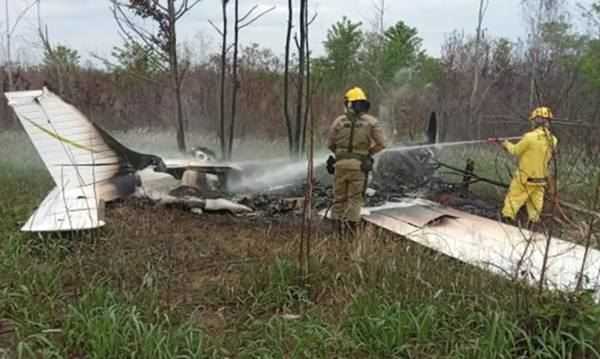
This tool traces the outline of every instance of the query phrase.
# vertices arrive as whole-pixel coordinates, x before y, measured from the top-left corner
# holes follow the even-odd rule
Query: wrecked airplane
[[[163,159],[155,155],[139,153],[124,146],[98,125],[90,121],[79,111],[45,88],[38,91],[9,92],[5,94],[9,104],[15,112],[50,174],[56,186],[46,197],[22,228],[22,231],[42,232],[93,229],[104,225],[104,206],[108,202],[141,192],[155,201],[168,204],[178,204],[199,210],[216,210],[249,211],[250,209],[223,199],[176,198],[166,193],[153,190],[148,184],[159,181],[164,176],[173,177],[192,187],[207,173],[218,177],[220,185],[225,186],[229,178],[241,170],[232,164],[222,164],[211,161],[206,154],[199,154],[200,150],[196,149],[193,159]]]

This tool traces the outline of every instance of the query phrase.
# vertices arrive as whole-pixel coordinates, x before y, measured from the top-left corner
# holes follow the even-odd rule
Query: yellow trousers
[[[538,222],[540,218],[543,208],[544,202],[545,184],[533,184],[523,181],[518,175],[513,178],[504,202],[504,207],[502,211],[502,215],[513,220],[516,218],[517,214],[524,204],[525,204],[530,222]]]
[[[355,222],[359,222],[361,218],[359,213],[364,202],[364,193],[365,173],[359,169],[349,168],[345,168],[342,166],[336,166],[334,189],[334,193],[335,201],[332,208],[333,218],[337,220]]]

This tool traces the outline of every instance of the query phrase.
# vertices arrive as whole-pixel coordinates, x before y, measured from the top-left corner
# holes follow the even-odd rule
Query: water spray
[[[270,161],[263,161],[264,166],[257,176],[246,178],[238,185],[233,188],[234,190],[269,191],[291,184],[303,177],[306,171],[307,161],[299,161],[285,162],[281,159]],[[376,159],[380,154],[392,152],[407,152],[416,150],[429,148],[438,149],[454,146],[478,144],[489,142],[488,138],[482,140],[476,140],[436,143],[406,146],[400,145],[385,149],[374,156]],[[314,158],[314,167],[318,167],[324,165],[329,154],[321,154]],[[512,140],[518,139],[521,137],[507,137],[503,138],[496,138],[497,141]]]
[[[454,146],[476,144],[486,143],[489,142],[489,139],[482,139],[478,140],[460,141],[452,142],[436,143],[419,145],[407,146],[401,145],[389,148],[382,151],[374,156],[388,152],[404,152],[421,149],[432,148],[437,149]],[[518,136],[517,137],[513,137],[493,138],[497,141],[514,140],[522,138]]]

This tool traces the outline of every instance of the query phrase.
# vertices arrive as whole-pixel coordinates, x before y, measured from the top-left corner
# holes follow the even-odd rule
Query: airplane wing
[[[447,207],[422,199],[408,199],[404,202],[392,203],[376,208],[368,208],[363,218],[370,223],[400,235],[409,240],[465,263],[511,278],[518,278],[537,286],[544,272],[544,287],[564,291],[575,290],[582,274],[581,287],[594,291],[595,300],[600,300],[600,251],[593,249],[587,249],[583,246],[553,237],[549,243],[545,235],[529,231]]]

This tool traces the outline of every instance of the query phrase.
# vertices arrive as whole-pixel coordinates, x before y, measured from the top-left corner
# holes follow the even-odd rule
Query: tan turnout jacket
[[[352,129],[351,117],[355,117],[355,121],[353,139],[351,149],[353,154],[362,155],[372,155],[380,151],[385,148],[383,130],[376,118],[367,114],[356,115],[354,114],[346,114],[335,119],[330,128],[328,139],[328,148],[335,153],[338,160],[336,166],[342,162],[351,161],[344,157],[350,148],[350,140]]]

